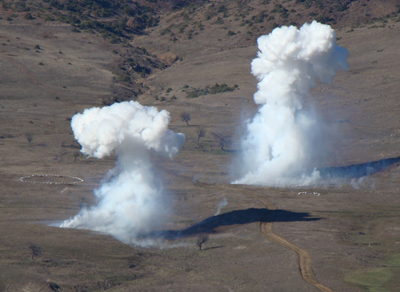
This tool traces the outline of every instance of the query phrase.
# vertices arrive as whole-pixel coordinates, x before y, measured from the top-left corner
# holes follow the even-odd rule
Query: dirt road
[[[293,244],[286,239],[274,233],[272,226],[273,222],[260,222],[260,231],[262,235],[272,241],[276,242],[284,247],[294,251],[298,255],[299,261],[299,269],[303,279],[320,290],[324,292],[334,292],[333,290],[326,286],[318,282],[315,278],[311,263],[311,257],[307,251]],[[241,190],[245,194],[256,199],[262,203],[269,210],[277,210],[277,206],[263,197],[258,196],[249,191]],[[203,187],[209,187],[218,188],[222,190],[226,190],[226,186],[219,186],[211,184],[197,182],[196,185]],[[229,187],[232,191],[238,191],[233,185]]]
[[[299,269],[302,276],[304,280],[313,285],[320,290],[324,292],[333,292],[333,290],[320,283],[316,280],[312,269],[311,260],[309,253],[305,250],[291,243],[284,238],[274,233],[272,226],[273,222],[260,222],[260,231],[262,235],[272,241],[276,242],[281,245],[296,252],[298,256],[299,260]],[[255,198],[264,204],[268,210],[276,210],[277,206],[270,202],[266,199],[255,195],[251,192],[243,191],[245,193],[250,196]]]

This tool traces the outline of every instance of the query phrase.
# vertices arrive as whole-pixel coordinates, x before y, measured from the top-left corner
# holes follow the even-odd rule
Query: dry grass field
[[[60,22],[45,22],[40,19],[28,20],[18,17],[11,21],[6,16],[12,12],[2,12],[0,23],[0,148],[0,291],[340,291],[400,291],[400,253],[400,168],[397,160],[378,172],[363,178],[347,178],[317,186],[280,188],[232,185],[234,166],[243,120],[252,116],[257,110],[252,97],[257,88],[257,81],[250,73],[250,63],[257,53],[256,36],[271,32],[271,27],[259,27],[250,35],[232,16],[224,18],[225,24],[212,25],[204,20],[204,29],[190,39],[187,35],[174,41],[164,32],[179,11],[161,15],[160,24],[126,42],[112,44],[98,34],[72,32],[70,25]],[[115,162],[114,156],[102,159],[88,158],[78,154],[80,147],[74,139],[70,125],[71,116],[87,108],[104,105],[104,101],[121,94],[126,98],[133,89],[136,93],[139,85],[143,93],[132,97],[142,104],[168,110],[171,114],[171,130],[186,134],[186,141],[180,153],[172,160],[154,156],[154,167],[174,211],[157,231],[181,232],[185,235],[177,239],[165,238],[161,247],[146,248],[126,245],[110,236],[86,230],[57,228],[57,224],[77,214],[81,207],[96,204],[93,191]],[[318,86],[312,90],[305,106],[314,107],[330,138],[330,155],[321,157],[317,167],[341,167],[399,157],[400,127],[399,111],[400,22],[387,17],[385,25],[371,23],[351,27],[351,17],[345,14],[337,24],[338,44],[348,49],[350,70],[338,73],[332,84]],[[168,52],[178,59],[162,69],[156,69],[148,76],[135,76],[135,86],[120,81],[114,67],[135,47],[143,47],[152,55],[160,58]],[[188,92],[217,84],[239,87],[232,91],[187,98]],[[313,278],[322,288],[306,281],[300,267],[298,253],[309,254]],[[223,152],[212,133],[222,128],[229,129],[233,138]],[[209,239],[199,251],[196,243],[199,234],[209,234]],[[389,2],[373,12],[386,14],[394,4]],[[224,197],[228,204],[215,216],[217,205]],[[198,141],[197,127],[204,127],[208,133]],[[190,113],[189,127],[180,117],[183,112]],[[288,241],[292,247],[273,237],[272,233]],[[19,178],[45,174],[54,175],[41,177]],[[233,26],[225,28],[230,19]],[[235,31],[230,37],[227,31]]]

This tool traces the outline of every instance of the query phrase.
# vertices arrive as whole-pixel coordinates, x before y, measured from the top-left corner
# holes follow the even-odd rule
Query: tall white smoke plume
[[[258,57],[251,62],[251,72],[259,79],[258,90],[254,96],[255,103],[261,106],[252,121],[247,121],[247,133],[241,143],[242,151],[241,178],[233,183],[281,186],[293,184],[308,184],[314,182],[318,176],[318,172],[308,175],[304,175],[304,170],[311,158],[312,146],[312,136],[317,127],[316,120],[303,109],[303,102],[310,88],[316,86],[317,79],[324,83],[331,83],[337,70],[348,70],[347,56],[349,51],[336,45],[336,34],[330,26],[314,21],[310,24],[304,24],[299,30],[295,26],[276,28],[268,35],[261,36],[258,40]]]
[[[76,114],[72,119],[71,124],[75,138],[82,146],[81,152],[90,156],[101,158],[114,152],[117,156],[116,167],[108,173],[108,177],[102,182],[102,186],[94,192],[99,201],[97,206],[83,209],[74,217],[63,222],[60,227],[89,229],[107,233],[126,243],[138,243],[137,236],[144,232],[152,230],[168,212],[168,208],[164,203],[161,184],[156,182],[151,166],[150,151],[172,158],[182,146],[185,140],[185,135],[175,133],[168,128],[170,120],[169,112],[163,110],[159,112],[156,108],[143,106],[136,102],[127,102],[117,103],[107,107],[86,109],[82,114]]]

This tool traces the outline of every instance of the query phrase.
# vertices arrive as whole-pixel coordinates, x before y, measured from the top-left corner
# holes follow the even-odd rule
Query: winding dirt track
[[[274,233],[272,226],[273,222],[260,222],[260,231],[262,235],[272,241],[276,242],[284,247],[294,251],[298,255],[299,261],[299,269],[303,279],[320,290],[324,292],[334,292],[333,290],[326,286],[318,282],[315,278],[311,263],[311,257],[307,251],[293,244],[284,238]],[[258,196],[249,191],[242,190],[240,191],[256,199],[262,203],[269,210],[277,210],[277,206],[269,201],[263,197]],[[221,189],[226,190],[226,187],[223,187],[212,184],[202,183],[197,182],[194,184],[203,187],[212,187]],[[236,192],[238,190],[231,186],[228,188]]]
[[[298,256],[299,260],[299,269],[302,276],[304,280],[313,285],[321,291],[326,292],[334,292],[333,290],[320,283],[316,280],[312,269],[311,260],[309,253],[305,250],[291,243],[284,238],[274,233],[272,226],[273,222],[260,222],[260,231],[262,235],[272,241],[276,242],[281,245],[296,252]],[[255,198],[264,204],[268,210],[276,210],[277,206],[267,200],[267,199],[259,197],[248,191],[241,191],[248,195]]]
[[[283,246],[296,252],[299,258],[299,268],[302,276],[304,280],[313,285],[320,290],[326,292],[333,292],[333,290],[318,282],[315,278],[314,274],[312,270],[311,262],[311,258],[306,250],[302,249],[286,240],[286,239],[274,233],[272,227],[272,222],[260,222],[260,231],[262,235],[269,239],[278,243]]]

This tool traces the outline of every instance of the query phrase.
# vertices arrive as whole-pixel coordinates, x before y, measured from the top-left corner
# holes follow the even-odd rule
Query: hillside
[[[365,291],[398,291],[400,266],[400,207],[398,97],[400,54],[400,7],[398,1],[338,0],[320,1],[298,0],[288,1],[158,0],[64,0],[24,1],[0,0],[0,66],[0,145],[3,154],[0,158],[0,291],[22,291]],[[257,90],[257,80],[250,72],[250,64],[257,54],[257,38],[283,25],[300,25],[313,20],[329,24],[336,30],[338,44],[349,51],[349,70],[338,72],[332,84],[318,84],[304,101],[304,107],[314,112],[321,126],[323,139],[314,142],[327,151],[313,162],[322,174],[338,172],[344,175],[337,180],[326,180],[319,185],[277,187],[230,184],[241,164],[234,164],[240,151],[240,138],[244,130],[244,121],[253,117],[258,108],[252,97]],[[83,208],[98,205],[94,192],[106,178],[114,178],[115,154],[99,159],[82,155],[71,129],[71,118],[85,109],[105,106],[128,99],[169,111],[171,115],[170,130],[186,135],[186,142],[173,160],[150,153],[157,183],[162,184],[166,210],[170,215],[150,232],[142,235],[142,246],[125,244],[110,235],[85,229],[59,228],[61,222],[74,216]],[[199,250],[198,241],[205,235],[209,236]]]
[[[388,20],[400,21],[400,5],[395,1],[380,2],[363,0],[357,1],[341,1],[337,0],[323,1],[284,1],[280,2],[266,1],[131,1],[124,0],[114,1],[109,0],[99,1],[88,0],[82,1],[63,1],[59,0],[39,1],[12,1],[2,0],[1,4],[2,8],[2,18],[11,24],[23,22],[32,25],[50,25],[54,23],[65,23],[71,25],[71,31],[75,33],[87,33],[99,36],[112,44],[120,44],[114,51],[120,58],[111,66],[119,83],[129,88],[127,93],[125,89],[118,92],[119,97],[112,97],[106,104],[116,99],[125,100],[131,95],[135,98],[147,90],[141,86],[141,78],[145,78],[151,73],[169,66],[176,59],[168,60],[156,60],[156,56],[171,50],[181,58],[186,56],[187,52],[204,51],[204,48],[228,49],[252,45],[260,35],[267,34],[274,28],[284,25],[292,25],[299,26],[306,22],[314,20],[331,25],[335,29],[346,27],[353,29],[357,27],[386,27]],[[209,40],[205,47],[197,45],[199,40]],[[147,42],[157,41],[155,46]]]

